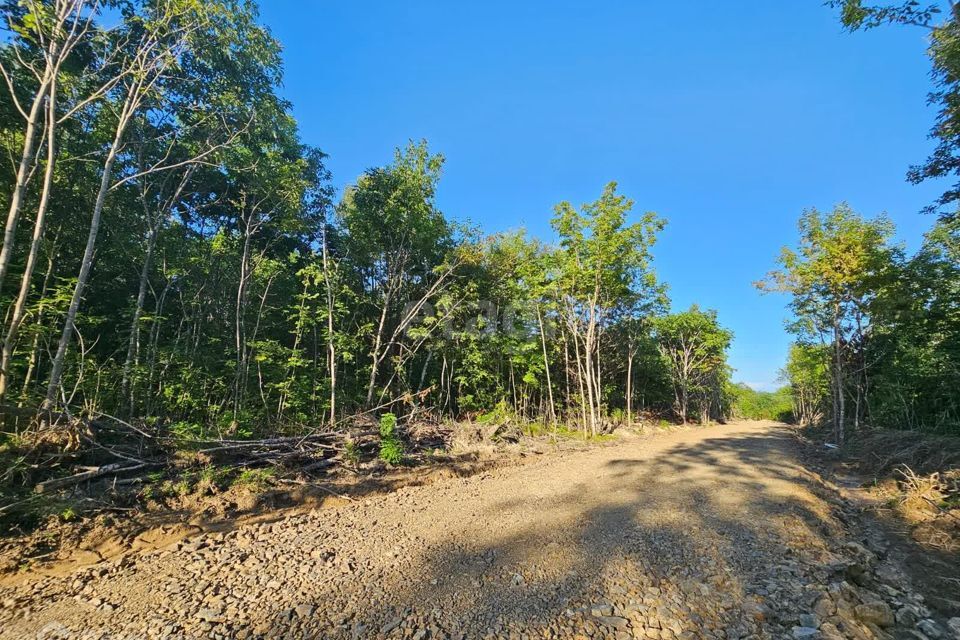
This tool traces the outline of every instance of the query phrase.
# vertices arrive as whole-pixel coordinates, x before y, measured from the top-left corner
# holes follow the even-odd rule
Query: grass
[[[276,470],[270,466],[266,468],[256,469],[245,468],[241,471],[232,482],[232,486],[237,486],[261,490],[269,486],[271,480],[276,474]]]

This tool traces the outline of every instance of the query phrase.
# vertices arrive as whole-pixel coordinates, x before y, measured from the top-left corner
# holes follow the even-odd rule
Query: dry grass
[[[895,508],[900,517],[912,525],[912,537],[921,544],[952,553],[960,550],[960,501],[960,470],[954,469],[943,472],[939,471],[926,474],[918,474],[909,466],[904,464],[895,469],[896,484],[898,489]]]
[[[860,465],[864,470],[881,477],[888,476],[894,473],[896,469],[904,465],[921,475],[943,472],[953,469],[960,469],[960,438],[948,436],[936,436],[914,431],[899,431],[877,430],[854,435],[847,449],[857,458]]]
[[[842,452],[846,463],[851,464],[861,473],[872,475],[875,479],[877,490],[900,519],[910,525],[912,538],[924,546],[950,553],[960,552],[960,437],[933,435],[919,432],[877,430],[855,434]]]

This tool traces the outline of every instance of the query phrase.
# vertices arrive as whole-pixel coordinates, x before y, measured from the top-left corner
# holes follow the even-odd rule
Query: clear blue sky
[[[532,234],[549,240],[551,207],[561,199],[579,203],[596,198],[605,182],[616,179],[641,210],[654,210],[670,222],[655,250],[657,272],[668,284],[675,309],[695,303],[718,310],[721,321],[737,335],[730,356],[737,380],[770,388],[784,362],[789,339],[783,328],[786,299],[760,295],[751,285],[770,269],[781,245],[795,243],[797,215],[806,207],[828,208],[844,199],[865,215],[888,211],[911,249],[933,220],[917,212],[936,195],[939,185],[911,186],[903,180],[908,165],[922,160],[933,145],[926,137],[935,114],[925,103],[930,84],[923,30],[897,27],[850,35],[842,31],[833,12],[816,0],[655,3],[618,1],[361,2],[324,0],[262,0],[262,18],[283,44],[286,69],[284,95],[292,101],[305,141],[325,150],[338,188],[354,180],[366,168],[390,162],[393,147],[424,137],[448,159],[437,200],[447,214],[493,231],[526,227]]]

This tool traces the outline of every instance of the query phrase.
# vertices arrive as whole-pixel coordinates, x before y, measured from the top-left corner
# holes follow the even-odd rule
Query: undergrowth
[[[395,415],[391,413],[386,413],[381,417],[379,425],[380,443],[379,458],[389,464],[398,465],[402,463],[404,459],[404,451],[403,444],[397,433],[397,419]]]

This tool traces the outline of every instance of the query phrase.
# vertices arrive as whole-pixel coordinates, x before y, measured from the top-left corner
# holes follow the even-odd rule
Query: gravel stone
[[[467,478],[457,476],[334,504],[326,508],[282,514],[273,523],[249,523],[227,532],[198,533],[179,545],[56,575],[27,574],[0,586],[0,640],[33,638],[53,623],[63,637],[83,637],[93,628],[103,638],[358,640],[575,639],[731,640],[822,639],[946,638],[946,631],[904,582],[888,582],[900,573],[880,547],[847,532],[863,533],[855,512],[838,499],[828,499],[812,480],[796,438],[788,428],[770,423],[750,422],[623,439],[609,445],[526,456]]]

